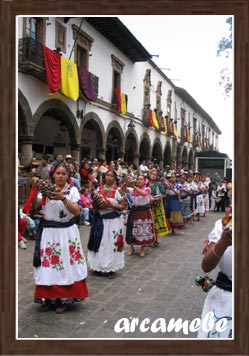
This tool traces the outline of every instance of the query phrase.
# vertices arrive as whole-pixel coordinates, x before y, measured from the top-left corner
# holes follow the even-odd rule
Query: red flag
[[[115,94],[117,99],[118,109],[119,113],[121,111],[122,101],[121,91],[118,89],[114,89]]]
[[[153,114],[151,109],[149,109],[149,126],[151,127],[155,126],[153,124]]]
[[[54,93],[58,91],[60,87],[61,83],[61,56],[57,53],[54,51],[43,45],[43,52],[46,71],[48,85],[48,89],[49,93]]]

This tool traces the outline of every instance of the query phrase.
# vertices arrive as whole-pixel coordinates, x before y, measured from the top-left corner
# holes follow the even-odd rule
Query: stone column
[[[118,156],[119,159],[120,157],[121,161],[124,161],[125,156],[125,152],[124,152],[120,150],[118,153],[119,158]]]
[[[176,167],[177,161],[177,142],[176,138],[172,138],[172,146],[171,161],[171,167],[174,169],[178,168]]]
[[[135,165],[139,166],[139,154],[137,153],[133,155],[133,164],[137,164]]]
[[[19,136],[18,141],[19,139],[20,147],[20,161],[21,165],[25,166],[31,162],[33,155],[32,145],[34,141],[34,136]]]
[[[81,145],[79,144],[73,144],[69,145],[71,146],[71,154],[73,158],[74,161],[78,161],[80,164],[80,151]]]
[[[98,147],[97,150],[97,158],[100,159],[106,159],[106,151],[107,151],[106,147]]]

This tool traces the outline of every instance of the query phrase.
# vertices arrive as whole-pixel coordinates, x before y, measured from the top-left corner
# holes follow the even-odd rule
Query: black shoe
[[[114,279],[116,277],[116,273],[111,271],[111,272],[108,273],[107,277],[110,279]]]

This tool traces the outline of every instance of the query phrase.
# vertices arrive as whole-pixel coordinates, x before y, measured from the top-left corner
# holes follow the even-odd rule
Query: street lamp
[[[135,128],[135,124],[132,119],[131,121],[130,119],[129,125],[128,123],[128,127],[127,125],[129,131],[133,131]]]

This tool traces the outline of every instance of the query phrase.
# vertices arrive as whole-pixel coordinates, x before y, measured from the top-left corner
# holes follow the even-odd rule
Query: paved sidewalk
[[[129,257],[125,256],[125,268],[117,273],[117,277],[111,281],[105,277],[96,277],[90,270],[87,281],[90,296],[80,304],[70,306],[65,313],[58,315],[52,310],[43,314],[38,311],[39,306],[33,302],[34,284],[32,261],[32,255],[35,241],[29,240],[26,250],[18,250],[18,338],[49,338],[53,339],[58,338],[130,338],[196,338],[196,333],[183,334],[182,330],[163,333],[159,332],[155,333],[149,331],[142,333],[137,326],[133,333],[115,333],[114,326],[119,319],[128,318],[130,322],[133,318],[139,318],[140,322],[146,318],[150,318],[151,323],[158,318],[164,318],[167,324],[172,317],[190,321],[201,316],[202,307],[206,295],[200,287],[195,286],[195,279],[197,275],[203,275],[201,268],[202,250],[204,246],[204,241],[213,227],[216,220],[222,217],[223,213],[209,212],[206,217],[202,217],[192,225],[188,224],[185,230],[179,231],[175,236],[169,235],[159,239],[159,248],[146,248],[146,256],[142,259],[137,252]],[[90,227],[83,225],[80,229],[81,239],[85,255]],[[215,278],[216,270],[209,274],[211,278]]]

